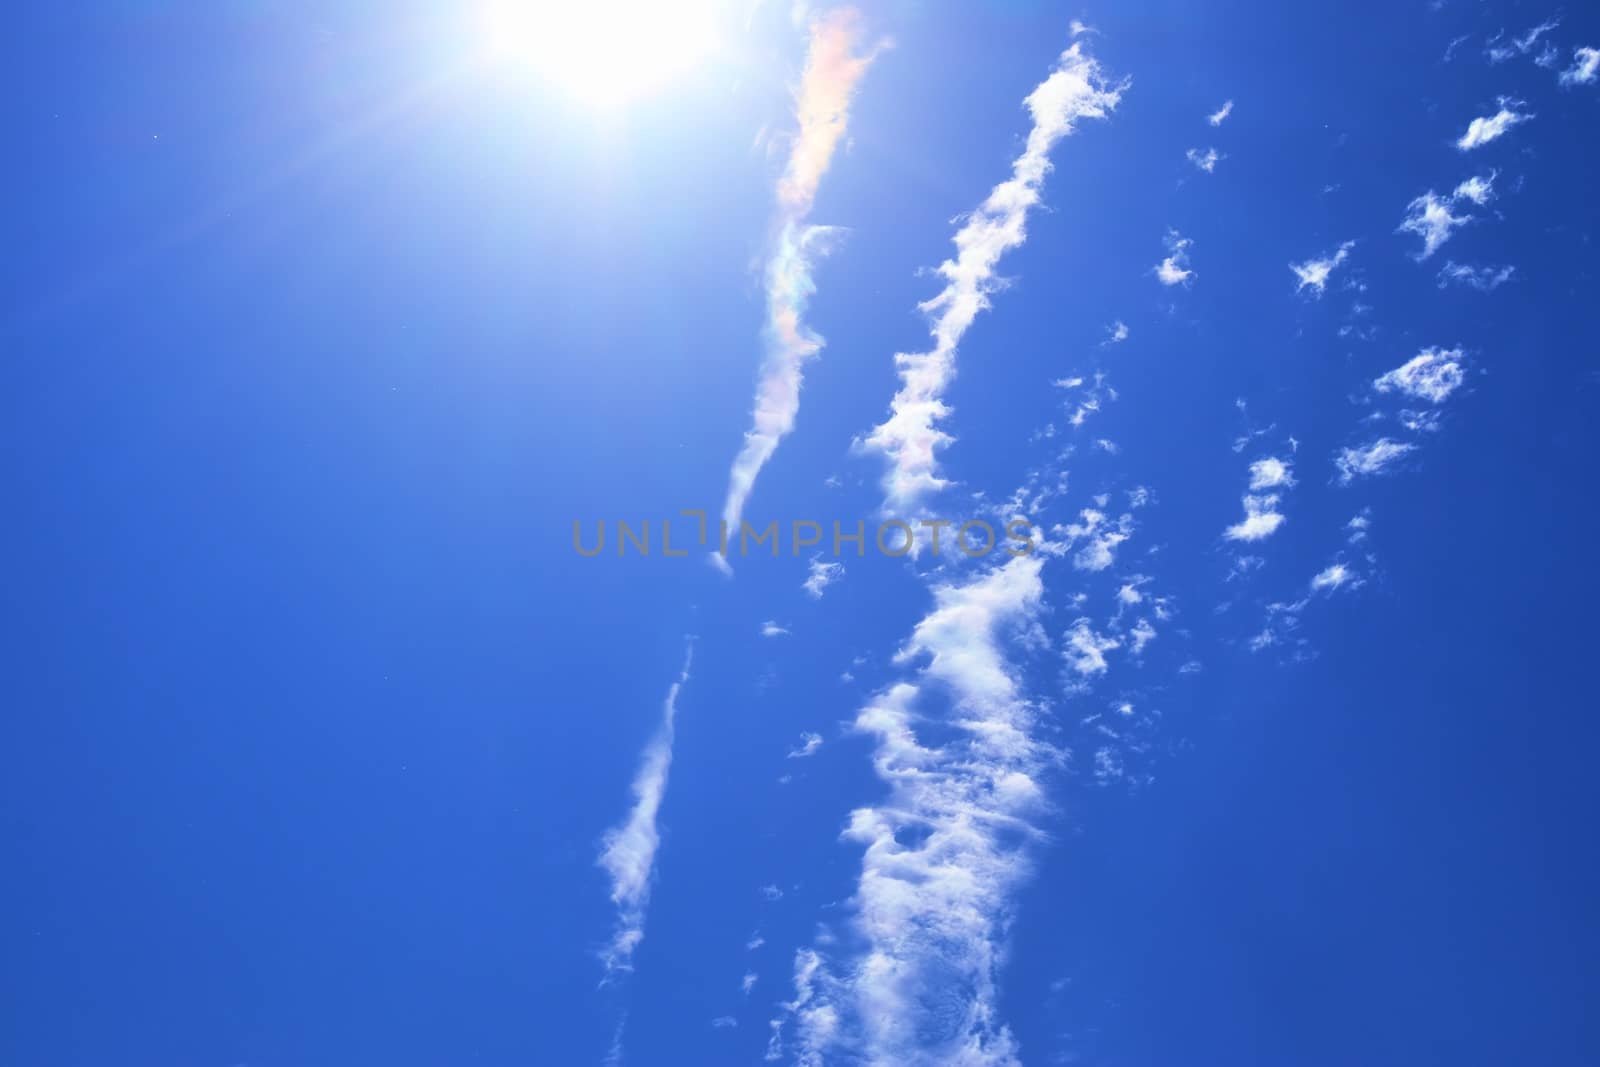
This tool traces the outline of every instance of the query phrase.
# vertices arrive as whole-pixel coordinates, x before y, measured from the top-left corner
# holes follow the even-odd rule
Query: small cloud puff
[[[1563,87],[1592,84],[1600,79],[1600,50],[1592,47],[1580,47],[1575,49],[1573,66],[1560,74],[1557,79]]]
[[[1333,271],[1345,262],[1354,246],[1355,241],[1346,241],[1332,254],[1312,259],[1300,264],[1290,264],[1290,268],[1297,278],[1296,294],[1309,287],[1314,296],[1320,298]]]
[[[1466,214],[1458,215],[1453,212],[1465,201],[1478,206],[1484,206],[1494,196],[1493,185],[1496,174],[1492,172],[1486,176],[1474,176],[1460,183],[1452,193],[1442,198],[1431,189],[1408,204],[1407,213],[1396,233],[1413,233],[1422,238],[1424,243],[1422,251],[1415,257],[1420,261],[1427,259],[1450,238],[1455,230],[1473,220],[1473,216]]]
[[[1461,348],[1449,349],[1427,348],[1401,366],[1386,373],[1373,381],[1374,388],[1381,393],[1396,391],[1437,404],[1447,399],[1464,381],[1463,354]]]
[[[1206,173],[1213,173],[1218,163],[1226,157],[1214,148],[1208,148],[1203,152],[1198,149],[1192,148],[1186,152],[1186,159],[1198,169]]]
[[[820,599],[827,587],[843,576],[844,568],[842,564],[837,562],[825,562],[815,556],[809,563],[809,574],[802,587],[807,594],[815,599]]]
[[[1182,237],[1177,229],[1169,229],[1164,239],[1169,255],[1155,268],[1155,272],[1163,285],[1171,286],[1188,283],[1194,276],[1194,272],[1189,269],[1188,250],[1192,245],[1192,241]]]
[[[1234,106],[1234,101],[1229,98],[1219,110],[1209,115],[1207,118],[1208,123],[1214,127],[1220,126],[1230,115]]]
[[[1488,266],[1474,266],[1448,261],[1439,274],[1439,288],[1446,288],[1452,284],[1467,286],[1483,292],[1492,291],[1513,278],[1516,269],[1510,265],[1497,268]]]
[[[1251,542],[1260,541],[1271,535],[1286,521],[1286,517],[1276,510],[1281,497],[1275,494],[1257,495],[1252,494],[1243,496],[1243,504],[1246,514],[1245,520],[1226,529],[1223,536],[1229,540]]]
[[[760,632],[762,637],[772,638],[789,635],[790,631],[786,628],[773,620],[768,620],[761,625]]]
[[[1515,110],[1523,104],[1509,97],[1500,97],[1498,103],[1500,110],[1492,116],[1474,118],[1463,135],[1455,142],[1459,151],[1469,151],[1487,144],[1501,137],[1515,126],[1535,118],[1533,114]]]
[[[1396,460],[1412,451],[1415,446],[1383,437],[1361,448],[1343,448],[1336,457],[1335,464],[1338,471],[1338,483],[1346,487],[1358,476],[1376,475],[1382,473]]]
[[[1344,564],[1335,562],[1326,568],[1311,579],[1310,585],[1313,591],[1333,591],[1348,585],[1353,589],[1362,583]]]
[[[821,735],[814,732],[809,732],[801,734],[801,746],[788,753],[788,758],[792,759],[809,757],[822,747],[824,740]]]

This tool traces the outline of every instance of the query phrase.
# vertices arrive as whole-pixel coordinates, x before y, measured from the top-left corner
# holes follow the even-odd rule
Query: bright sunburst
[[[709,57],[718,45],[718,25],[716,0],[500,0],[485,9],[483,23],[491,56],[498,62],[525,64],[531,72],[570,94],[597,105],[616,106],[659,89]]]

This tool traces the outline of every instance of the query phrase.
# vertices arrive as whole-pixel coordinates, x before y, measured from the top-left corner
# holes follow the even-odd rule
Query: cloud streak
[[[842,7],[812,22],[806,65],[796,97],[797,132],[784,171],[777,185],[776,243],[766,267],[767,316],[764,331],[765,354],[749,430],[731,468],[722,517],[730,530],[736,530],[758,475],[794,425],[799,411],[804,365],[821,351],[825,341],[808,327],[803,319],[815,287],[812,268],[836,230],[807,223],[817,189],[847,128],[849,108],[855,90],[878,51],[859,52],[859,15],[852,9]]]
[[[658,729],[645,748],[631,788],[635,803],[623,823],[604,834],[597,864],[609,874],[611,882],[610,898],[617,909],[617,924],[612,940],[600,953],[608,975],[632,970],[632,953],[643,937],[644,923],[659,844],[657,818],[667,785],[672,756],[677,702],[682,686],[689,680],[693,646],[689,646],[680,675],[668,691]]]
[[[812,950],[803,950],[796,962],[796,995],[777,1022],[769,1058],[781,1057],[784,1018],[794,1020],[797,1063],[852,1062],[884,1067],[922,1067],[958,1063],[975,1067],[1016,1063],[1016,1043],[998,1016],[998,971],[1011,915],[1013,890],[1029,871],[1027,846],[1036,836],[1032,820],[1045,806],[1038,780],[1053,753],[1033,736],[1037,710],[1024,695],[1003,647],[1007,633],[1031,626],[1041,610],[1043,557],[1024,555],[961,584],[936,586],[933,606],[895,658],[900,665],[921,664],[913,680],[890,685],[859,711],[855,727],[874,741],[874,767],[890,793],[882,803],[853,811],[844,837],[865,847],[851,918],[861,949],[833,969]]]
[[[956,255],[937,268],[946,283],[942,291],[918,307],[931,318],[932,349],[919,353],[897,353],[895,359],[901,385],[891,403],[890,416],[858,443],[862,448],[884,454],[889,466],[883,480],[886,514],[908,514],[927,496],[948,484],[939,473],[937,452],[954,439],[938,425],[951,413],[942,396],[956,376],[958,345],[978,314],[990,306],[990,295],[997,286],[996,269],[1002,255],[1026,242],[1026,216],[1040,202],[1043,183],[1051,167],[1048,154],[1056,143],[1074,132],[1080,120],[1104,118],[1116,107],[1128,82],[1110,83],[1096,61],[1075,44],[1062,54],[1055,70],[1024,101],[1034,120],[1023,152],[1014,160],[1011,178],[995,187],[955,236]]]

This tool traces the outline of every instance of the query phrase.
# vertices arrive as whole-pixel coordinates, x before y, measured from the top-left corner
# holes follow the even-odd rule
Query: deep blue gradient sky
[[[719,509],[761,361],[762,257],[806,38],[784,4],[757,6],[726,56],[621,112],[599,114],[524,75],[477,63],[476,23],[451,4],[172,2],[13,11],[0,332],[11,378],[0,411],[5,555],[0,761],[0,1063],[18,1067],[419,1065],[754,1064],[794,991],[795,951],[848,936],[863,849],[839,836],[852,810],[886,797],[855,714],[907,670],[891,660],[929,608],[930,561],[853,560],[820,600],[804,594],[805,558],[751,559],[726,580],[702,559],[576,557],[571,525]],[[864,76],[811,218],[845,231],[819,267],[808,319],[828,346],[807,368],[800,417],[750,497],[752,520],[873,518],[883,461],[850,446],[882,419],[897,385],[892,355],[926,345],[922,314],[959,223],[1007,174],[1030,124],[1021,103],[1087,21],[1084,47],[1126,88],[1114,113],[1062,141],[1024,244],[959,351],[945,511],[1001,500],[1069,443],[1069,490],[1039,522],[1072,522],[1097,494],[1152,493],[1114,567],[1092,574],[1052,561],[1035,639],[1009,649],[1048,742],[1059,747],[998,973],[1000,1012],[1028,1065],[1578,1065],[1600,1063],[1594,685],[1600,366],[1596,328],[1600,84],[1558,84],[1577,46],[1600,46],[1600,13],[1528,3],[891,3],[866,11],[869,35],[894,39]],[[596,853],[632,803],[628,788],[692,636],[648,910],[632,972],[601,984],[615,913]],[[1081,614],[1104,632],[1119,584],[1140,573],[1173,608],[1147,652],[1083,680],[1063,666],[1064,633]],[[1466,374],[1433,432],[1405,433],[1371,382],[1430,347],[1463,350]],[[1427,261],[1399,226],[1411,199],[1493,171],[1496,196]],[[1292,458],[1284,527],[1256,545],[1227,542],[1253,459]],[[1333,454],[1385,433],[1419,445],[1387,472],[1338,486]],[[1140,710],[1121,776],[1096,775],[1094,716],[1125,700]],[[1053,380],[1099,371],[1117,394],[1075,431]],[[1535,117],[1470,153],[1454,142],[1505,95]],[[1356,242],[1320,298],[1297,292],[1289,266]],[[1164,287],[1152,273],[1171,227],[1190,240],[1191,284]],[[1516,268],[1492,292],[1439,282],[1446,261]],[[1491,63],[1488,42],[1560,17],[1537,48]],[[1335,559],[1361,581],[1284,612]],[[1214,146],[1225,158],[1205,174],[1184,153]],[[1366,508],[1370,536],[1352,546],[1345,524]],[[814,756],[786,756],[811,731],[824,739]]]

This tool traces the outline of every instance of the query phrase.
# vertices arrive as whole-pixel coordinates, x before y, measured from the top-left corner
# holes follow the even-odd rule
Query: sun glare
[[[501,0],[487,8],[483,23],[493,61],[526,66],[531,73],[562,91],[597,105],[614,106],[656,91],[709,57],[717,44],[716,0]]]

